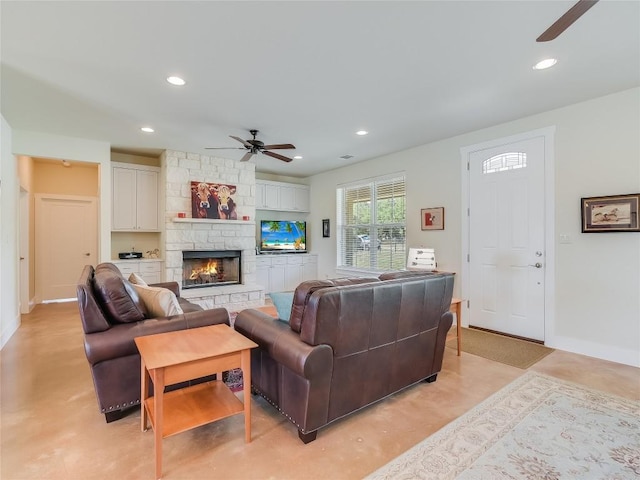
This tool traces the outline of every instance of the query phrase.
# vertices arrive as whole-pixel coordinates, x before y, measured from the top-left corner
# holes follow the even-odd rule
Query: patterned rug
[[[527,373],[436,433],[370,475],[366,479],[430,479],[495,480],[504,479],[557,480],[561,479],[616,480],[640,478],[640,402],[625,399],[531,372]]]

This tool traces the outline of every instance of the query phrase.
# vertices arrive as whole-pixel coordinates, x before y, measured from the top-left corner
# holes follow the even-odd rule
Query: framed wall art
[[[597,197],[586,197],[581,199],[582,233],[588,233],[617,232],[640,232],[639,217],[640,192],[636,194],[632,194]]]
[[[330,236],[330,220],[328,219],[323,219],[322,222],[322,233],[324,238],[329,238]]]
[[[237,220],[236,204],[232,196],[236,193],[236,186],[232,185],[191,181],[190,184],[191,188],[192,218],[207,219]]]
[[[426,208],[421,210],[421,230],[444,230],[444,207],[435,207],[433,208]]]

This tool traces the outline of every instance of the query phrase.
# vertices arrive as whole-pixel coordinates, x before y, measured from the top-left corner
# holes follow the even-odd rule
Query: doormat
[[[468,353],[522,369],[527,369],[555,350],[539,344],[470,328],[463,327],[461,337],[462,351]],[[452,348],[457,348],[457,339],[454,337],[446,342],[446,346]]]

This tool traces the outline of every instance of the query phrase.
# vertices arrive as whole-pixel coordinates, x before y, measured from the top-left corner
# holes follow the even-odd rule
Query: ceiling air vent
[[[349,154],[341,156],[339,158],[347,160],[353,158],[353,155],[347,155]]]

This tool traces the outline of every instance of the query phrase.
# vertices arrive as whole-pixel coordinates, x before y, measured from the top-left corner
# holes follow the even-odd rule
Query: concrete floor
[[[457,357],[454,349],[446,348],[443,370],[436,382],[419,384],[320,430],[316,441],[304,446],[298,438],[296,428],[262,399],[255,397],[252,403],[252,443],[244,444],[243,418],[240,414],[163,440],[163,477],[169,479],[357,479],[362,478],[464,413],[526,371],[467,354]],[[154,475],[153,435],[151,431],[141,432],[139,408],[117,422],[106,424],[98,409],[88,365],[84,355],[82,332],[76,303],[38,305],[31,314],[22,316],[22,326],[1,351],[1,427],[0,476],[3,480],[24,479],[152,479]],[[629,398],[640,400],[640,369],[564,352],[556,351],[529,369]]]

